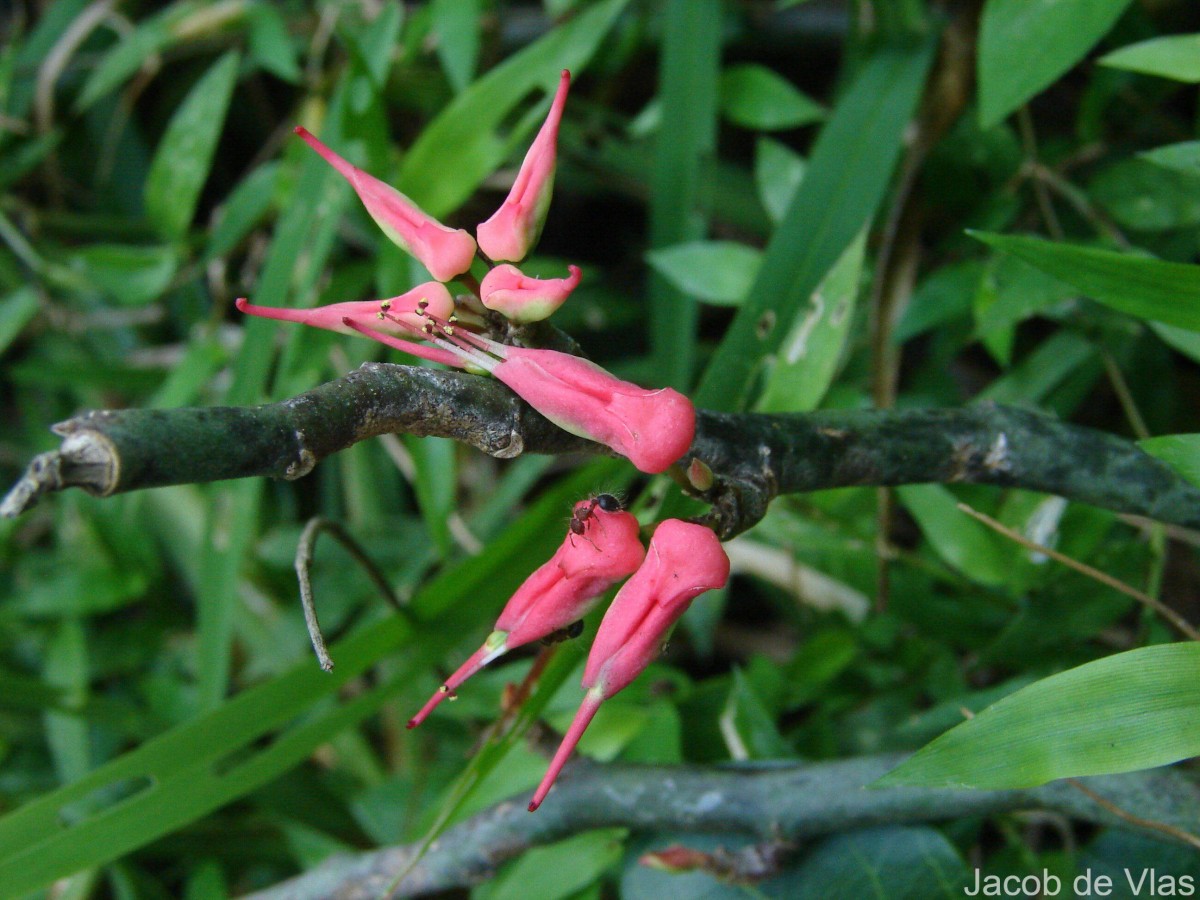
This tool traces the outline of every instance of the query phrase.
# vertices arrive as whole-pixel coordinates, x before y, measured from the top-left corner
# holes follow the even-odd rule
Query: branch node
[[[300,446],[298,458],[287,466],[284,475],[284,479],[290,481],[304,477],[314,469],[319,460],[317,456],[305,446]],[[303,432],[296,431],[295,436],[303,445],[304,437]]]
[[[495,458],[502,459],[511,459],[520,456],[524,451],[525,446],[523,436],[515,429],[509,432],[508,439],[503,445],[494,445],[489,449],[489,453]]]

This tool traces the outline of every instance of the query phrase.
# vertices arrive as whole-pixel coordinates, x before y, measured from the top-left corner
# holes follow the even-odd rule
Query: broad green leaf
[[[740,668],[734,667],[732,684],[719,720],[721,732],[733,760],[787,758],[793,756],[793,750],[779,732],[773,716],[751,682]]]
[[[1178,168],[1167,168],[1139,158],[1119,162],[1103,170],[1089,185],[1089,191],[1094,201],[1106,209],[1119,224],[1127,228],[1144,231],[1160,231],[1200,224],[1200,172],[1191,172]]]
[[[1192,174],[1200,175],[1200,141],[1187,141],[1164,146],[1139,154],[1140,158],[1159,166]]]
[[[865,229],[843,254],[810,297],[804,316],[794,323],[791,331],[780,347],[779,354],[769,375],[757,410],[764,412],[804,412],[816,409],[828,390],[842,358],[854,316],[865,253],[866,234]]]
[[[1076,0],[1066,3],[1055,0],[988,0],[984,9],[980,30],[977,69],[979,88],[979,120],[982,127],[989,129],[1073,67],[1109,30],[1132,0]]]
[[[824,118],[825,112],[821,106],[798,90],[787,80],[764,66],[753,64],[739,64],[725,68],[720,81],[721,111],[726,118],[742,127],[763,130],[779,130],[798,127]]]
[[[728,306],[740,305],[756,276],[761,262],[761,251],[733,241],[694,241],[650,251],[645,256],[654,269],[680,291],[712,304]]]
[[[207,178],[237,77],[240,56],[231,51],[221,58],[196,84],[172,117],[157,148],[146,179],[145,200],[147,214],[160,234],[168,238],[179,238],[185,234],[193,218],[201,190]]]
[[[784,216],[804,176],[807,166],[803,158],[782,143],[763,136],[756,144],[754,174],[760,200],[774,224],[778,224]]]
[[[1183,477],[1196,486],[1200,486],[1200,434],[1172,434],[1142,440],[1137,443],[1144,451],[1166,462],[1179,472]]]
[[[1011,568],[1010,556],[1013,550],[984,525],[971,518],[957,508],[958,501],[948,488],[938,484],[903,485],[896,489],[900,501],[914,518],[935,552],[946,562],[975,582],[995,586],[1004,585],[1008,579]]]
[[[1188,83],[1200,83],[1200,34],[1167,35],[1140,42],[1109,53],[1100,59],[1100,63],[1110,67],[1152,75]]]
[[[1076,297],[1077,293],[1074,288],[1015,257],[1002,255],[995,258],[982,274],[975,298],[976,334],[984,335],[1002,329],[1009,329],[1028,318],[1040,314]]]
[[[437,53],[447,77],[455,91],[460,93],[469,86],[477,68],[480,46],[480,0],[433,0],[431,7],[434,29],[437,36]]]
[[[745,407],[753,380],[767,357],[775,353],[807,307],[811,293],[873,215],[884,194],[931,59],[933,44],[927,42],[906,48],[884,47],[864,62],[857,77],[838,103],[817,141],[806,174],[785,217],[767,246],[759,275],[707,369],[695,400],[702,407],[727,410]]]
[[[1078,334],[1064,330],[1054,334],[1021,360],[1006,373],[976,395],[975,400],[1001,403],[1028,404],[1041,402],[1074,371],[1095,357],[1097,351],[1092,342]]]
[[[658,93],[659,117],[650,172],[650,248],[654,250],[705,238],[715,192],[712,188],[716,153],[722,9],[721,0],[668,0],[664,9]],[[648,281],[651,349],[658,382],[687,392],[692,386],[696,373],[696,346],[699,312],[695,299],[652,274]]]
[[[158,300],[174,278],[178,263],[175,249],[171,246],[143,246],[108,244],[98,244],[80,249],[68,262],[69,268],[118,303],[125,306],[143,305]]]
[[[981,263],[975,259],[943,266],[933,271],[919,284],[893,333],[893,340],[899,344],[953,320],[965,317],[972,312],[972,302],[984,273]]]
[[[0,355],[2,355],[36,314],[39,307],[39,301],[36,289],[29,284],[18,288],[0,300]]]
[[[889,826],[837,834],[819,843],[788,876],[778,880],[793,886],[791,890],[774,896],[828,900],[858,900],[869,897],[879,900],[923,900],[961,898],[967,879],[967,866],[954,845],[934,827]]]
[[[1037,238],[970,232],[973,236],[998,249],[1018,257],[1097,301],[1129,315],[1200,331],[1200,266],[1170,262],[1102,249],[1057,243]]]
[[[619,861],[623,853],[623,842],[628,833],[624,828],[609,828],[584,832],[550,845],[530,850],[508,865],[496,876],[472,892],[473,900],[525,900],[536,897],[551,900],[574,897]]]
[[[536,90],[545,95],[545,103],[538,111],[543,113],[557,85],[562,68],[568,68],[577,76],[587,64],[628,0],[605,0],[501,63],[463,92],[428,126],[406,154],[399,176],[398,187],[431,216],[441,217],[457,208],[497,166],[524,144],[542,116],[526,116],[520,127],[508,131],[502,130],[513,111]]]
[[[1196,331],[1153,322],[1150,327],[1158,337],[1169,346],[1195,361],[1200,363],[1200,331]]]
[[[1200,643],[1158,645],[1116,654],[1049,677],[1017,691],[936,739],[874,784],[880,786],[964,787],[982,789],[1010,789],[1036,786],[1060,778],[1116,773],[1159,766],[1200,754],[1200,700],[1195,689],[1200,675]]]
[[[271,2],[258,2],[252,7],[250,16],[249,43],[249,57],[259,66],[282,80],[292,84],[299,84],[303,76],[296,58],[296,48],[288,31],[287,23],[279,9]]]

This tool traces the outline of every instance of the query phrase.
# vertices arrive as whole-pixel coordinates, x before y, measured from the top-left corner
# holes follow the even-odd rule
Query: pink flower
[[[452,675],[408,724],[409,729],[418,726],[441,701],[447,698],[468,678],[488,663],[512,649],[547,636],[568,626],[584,616],[609,587],[638,568],[646,554],[639,538],[637,520],[622,508],[614,496],[604,494],[576,504],[570,530],[564,542],[550,559],[529,576],[508,602],[482,646]]]
[[[581,270],[574,265],[568,266],[570,276],[565,279],[541,279],[524,275],[515,265],[501,264],[491,269],[481,282],[480,297],[486,307],[502,314],[511,321],[519,323],[535,322],[545,319],[558,309],[580,282]]]
[[[656,658],[665,635],[699,593],[724,586],[729,576],[729,560],[713,532],[706,527],[671,518],[658,525],[643,564],[622,588],[603,617],[588,658],[582,682],[586,695],[528,808],[536,811],[603,701],[623,689]]]
[[[306,309],[264,307],[251,304],[246,298],[239,298],[235,304],[239,311],[255,316],[299,323],[347,334],[360,334],[344,323],[345,318],[372,318],[392,324],[380,324],[381,328],[408,334],[419,332],[425,321],[423,313],[418,312],[418,304],[422,304],[422,309],[442,318],[448,318],[454,314],[454,301],[446,287],[438,281],[426,282],[399,296],[384,300],[342,302]],[[388,313],[386,318],[379,313]]]
[[[687,452],[695,433],[695,412],[691,400],[670,388],[648,390],[621,380],[587,360],[557,351],[506,346],[432,317],[424,327],[425,338],[442,350],[457,354],[460,366],[474,366],[490,372],[545,417],[568,432],[604,444],[630,460],[641,471],[652,474],[662,472]],[[383,334],[350,317],[346,325],[399,350],[441,362],[445,357],[430,348]]]
[[[540,235],[551,199],[556,162],[556,146],[558,131],[569,88],[570,72],[563,69],[556,94],[546,120],[528,151],[508,196],[493,216],[478,226],[477,233],[480,249],[494,261],[518,261],[523,259]]]
[[[402,193],[353,165],[330,149],[301,126],[294,131],[351,183],[368,212],[388,237],[422,263],[438,281],[447,281],[467,271],[473,261],[476,249],[475,241],[465,230],[446,227],[426,214]]]

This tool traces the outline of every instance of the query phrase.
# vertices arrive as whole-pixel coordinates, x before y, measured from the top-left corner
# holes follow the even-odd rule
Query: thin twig
[[[1112,814],[1133,825],[1146,829],[1157,831],[1190,845],[1194,848],[1200,849],[1200,838],[1188,831],[1171,825],[1142,817],[1127,812],[1085,785],[1078,778],[1067,778],[1066,782],[1082,793],[1094,802]]]
[[[1024,170],[1029,174],[1036,202],[1046,224],[1047,230],[1055,240],[1062,240],[1064,236],[1063,229],[1051,202],[1046,186],[1036,173],[1040,165],[1037,158],[1037,147],[1031,116],[1026,105],[1018,110],[1016,118],[1026,159]]]
[[[1134,599],[1155,611],[1174,626],[1179,632],[1191,640],[1200,640],[1200,633],[1175,611],[1157,599],[1095,568],[1080,562],[1056,550],[1033,541],[1006,526],[989,516],[976,510],[964,503],[958,503],[958,509],[1029,550],[1043,554],[1085,575]]]
[[[1151,433],[1137,405],[1127,381],[1109,350],[1103,350],[1101,356],[1107,375],[1125,415],[1138,440],[1144,440],[1151,437]]]
[[[327,672],[332,671],[334,664],[327,650],[318,620],[310,577],[316,540],[321,533],[328,532],[352,557],[365,571],[377,589],[397,611],[404,613],[403,605],[379,569],[350,534],[337,522],[319,517],[314,517],[308,521],[298,542],[295,559],[295,565],[306,626],[316,655],[321,666]]]

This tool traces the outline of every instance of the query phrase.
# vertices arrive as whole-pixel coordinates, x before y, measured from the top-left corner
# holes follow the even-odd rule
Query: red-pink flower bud
[[[502,264],[492,268],[482,280],[480,287],[480,298],[486,307],[500,313],[513,322],[528,323],[543,320],[556,311],[580,282],[581,270],[573,265],[568,266],[570,276],[564,279],[541,279],[525,275],[514,265]]]
[[[671,388],[648,390],[621,380],[588,360],[558,351],[502,345],[454,325],[432,320],[426,331],[426,339],[446,351],[459,354],[461,366],[472,365],[489,371],[549,420],[570,433],[602,443],[628,458],[640,470],[654,475],[665,470],[687,452],[695,433],[695,410],[689,399]],[[429,358],[430,349],[377,332],[361,322],[348,320],[346,325],[397,349]]]
[[[517,261],[522,260],[540,236],[552,195],[558,131],[570,83],[570,72],[563,69],[557,91],[546,120],[528,151],[508,196],[499,209],[477,228],[479,248],[494,261]]]
[[[420,261],[438,281],[447,281],[467,271],[473,260],[476,248],[475,240],[463,229],[450,229],[425,213],[402,193],[350,163],[325,145],[303,127],[296,127],[295,132],[350,182],[372,218],[392,241]]]
[[[638,568],[646,554],[639,538],[637,520],[608,494],[576,504],[569,534],[551,559],[534,571],[509,600],[484,643],[442,686],[407,724],[410,728],[418,726],[441,701],[447,698],[468,678],[488,663],[512,649],[545,637],[570,625],[584,616],[609,587]],[[605,508],[605,498],[612,500],[613,508]]]
[[[577,713],[530,804],[531,812],[542,802],[602,702],[627,686],[659,654],[663,639],[694,598],[705,591],[725,586],[731,565],[715,534],[706,527],[671,518],[658,525],[643,564],[620,590],[602,619],[586,665],[582,685],[587,692]]]

